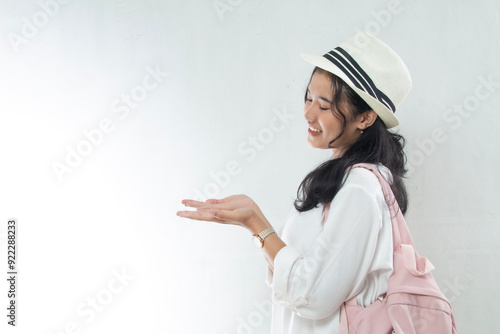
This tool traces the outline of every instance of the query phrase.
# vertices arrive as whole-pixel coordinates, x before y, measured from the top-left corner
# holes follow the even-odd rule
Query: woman
[[[400,123],[393,113],[411,89],[411,79],[405,64],[391,48],[370,34],[360,32],[336,48],[322,56],[302,55],[305,60],[315,65],[305,96],[304,116],[308,123],[308,141],[313,148],[332,149],[333,156],[307,175],[300,185],[293,209],[280,233],[276,233],[259,208],[247,195],[234,195],[219,200],[209,199],[206,203],[183,199],[182,204],[198,209],[194,211],[178,211],[180,217],[244,226],[253,234],[253,240],[262,250],[268,262],[267,283],[272,289],[273,308],[272,333],[338,333],[340,308],[344,301],[356,296],[358,305],[368,306],[387,291],[388,280],[393,270],[392,232],[390,215],[380,184],[375,174],[364,168],[349,168],[358,163],[373,164],[390,183],[403,215],[407,207],[407,194],[402,179],[405,173],[404,137],[387,130]]]

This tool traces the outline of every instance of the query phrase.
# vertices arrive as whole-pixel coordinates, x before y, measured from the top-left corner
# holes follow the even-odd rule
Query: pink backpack
[[[450,304],[438,286],[431,273],[434,267],[426,258],[420,257],[416,251],[405,221],[389,185],[376,168],[365,164],[356,164],[350,168],[362,167],[371,170],[379,179],[392,219],[394,252],[393,263],[393,273],[389,279],[387,292],[383,299],[379,299],[367,307],[358,306],[355,297],[345,302],[341,307],[341,318],[339,334],[367,334],[388,334],[392,333],[405,334],[429,333],[436,334],[456,334],[456,327]]]

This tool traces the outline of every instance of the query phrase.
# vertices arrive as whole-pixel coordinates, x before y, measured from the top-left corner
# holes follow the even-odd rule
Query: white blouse
[[[272,334],[337,334],[340,320],[340,305],[355,295],[358,305],[368,306],[387,291],[388,280],[393,271],[392,229],[389,211],[384,198],[380,184],[375,174],[364,168],[353,168],[344,184],[331,203],[327,219],[323,225],[323,204],[306,212],[299,212],[293,207],[278,235],[287,245],[277,253],[274,262],[274,274],[268,266],[266,283],[272,290],[273,309],[272,314]],[[378,165],[379,172],[392,184],[392,175],[386,167]]]

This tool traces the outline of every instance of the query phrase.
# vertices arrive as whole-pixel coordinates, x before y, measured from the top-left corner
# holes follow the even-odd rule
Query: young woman
[[[387,130],[399,124],[394,112],[411,88],[411,79],[405,64],[391,48],[370,34],[360,32],[339,46],[322,56],[302,55],[304,59],[315,66],[305,94],[304,116],[308,124],[308,141],[313,148],[332,149],[332,158],[311,171],[300,184],[294,206],[281,231],[277,234],[254,201],[245,195],[235,195],[220,199],[209,199],[205,203],[191,200],[181,201],[187,206],[194,207],[197,211],[178,211],[180,217],[243,226],[251,232],[256,246],[262,249],[268,262],[267,283],[272,289],[273,308],[272,333],[338,333],[340,308],[344,301],[356,297],[358,305],[367,306],[385,294],[389,278],[393,270],[392,232],[390,215],[379,181],[373,172],[363,168],[349,168],[358,163],[370,164],[378,169],[390,184],[401,210],[405,214],[408,203],[403,179],[405,172],[404,137]]]

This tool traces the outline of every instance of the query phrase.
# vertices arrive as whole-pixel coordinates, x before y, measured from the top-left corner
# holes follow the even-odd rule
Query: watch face
[[[261,241],[257,236],[253,236],[252,239],[253,242],[256,247],[261,248],[263,247],[261,246],[263,246]]]

